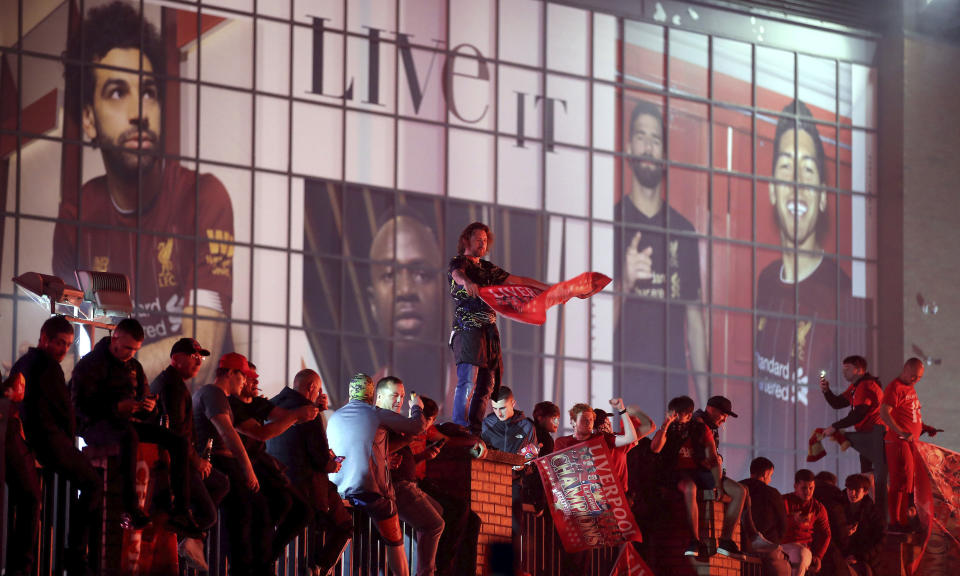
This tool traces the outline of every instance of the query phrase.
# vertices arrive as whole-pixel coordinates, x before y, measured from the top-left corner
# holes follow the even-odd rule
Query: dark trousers
[[[69,481],[72,490],[79,490],[75,503],[71,497],[70,520],[68,539],[68,547],[77,553],[85,555],[89,544],[91,528],[99,525],[102,519],[103,479],[89,461],[75,446],[75,441],[64,434],[55,434],[41,439],[30,439],[39,460],[47,470],[54,472]]]
[[[193,512],[195,521],[202,530],[206,531],[216,524],[218,517],[218,507],[230,489],[230,482],[227,476],[213,467],[205,480],[197,470],[191,469],[190,477],[191,481],[191,508]]]
[[[274,532],[273,522],[270,517],[267,500],[262,490],[254,492],[248,488],[244,473],[239,462],[233,458],[214,455],[213,460],[214,467],[222,472],[229,478],[230,489],[221,505],[222,520],[227,532],[231,576],[243,576],[269,573]]]
[[[6,480],[9,491],[9,505],[10,531],[7,543],[7,574],[19,572],[30,574],[35,560],[40,521],[40,504],[41,500],[40,485],[34,459],[21,435],[19,426],[10,426],[7,432],[5,442]],[[19,422],[15,418],[10,422]]]
[[[326,474],[316,474],[316,476],[305,483],[307,488],[305,492],[310,505],[314,512],[311,518],[309,535],[310,547],[309,564],[320,567],[323,575],[334,566],[347,542],[351,539],[354,527],[351,513],[346,510],[334,484],[328,480]]]
[[[287,544],[305,529],[310,520],[311,510],[304,495],[292,485],[283,471],[279,462],[268,453],[257,454],[253,463],[255,472],[260,483],[260,488],[267,501],[270,517],[275,526],[271,555],[272,560],[279,558]]]
[[[174,512],[186,511],[190,503],[190,485],[188,451],[192,449],[185,438],[161,426],[141,422],[124,420],[100,421],[90,427],[84,434],[84,438],[92,445],[105,445],[119,443],[121,449],[120,456],[122,469],[125,473],[123,493],[124,508],[129,511],[140,508],[136,492],[136,475],[138,447],[140,442],[152,443],[157,445],[168,452],[170,459],[170,484],[174,499]]]

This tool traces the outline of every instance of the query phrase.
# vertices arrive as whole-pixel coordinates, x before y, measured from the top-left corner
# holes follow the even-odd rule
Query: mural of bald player
[[[429,396],[443,398],[442,388],[437,367],[442,365],[442,326],[444,294],[443,276],[440,272],[441,256],[435,233],[415,215],[400,212],[388,216],[374,236],[370,250],[370,285],[368,290],[369,304],[381,337],[394,337],[392,366],[382,367],[387,373],[396,374],[416,387],[416,391]]]

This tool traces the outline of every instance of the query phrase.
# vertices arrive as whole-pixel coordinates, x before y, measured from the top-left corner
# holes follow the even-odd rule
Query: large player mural
[[[725,431],[726,465],[732,476],[762,452],[787,479],[804,455],[811,430],[835,420],[814,384],[820,370],[839,383],[838,359],[852,353],[873,356],[876,288],[875,71],[869,66],[870,43],[822,31],[841,44],[861,47],[837,58],[784,40],[735,37],[708,8],[692,22],[671,2],[660,3],[670,18],[651,13],[636,18],[534,0],[460,2],[456,0],[263,3],[256,18],[245,3],[223,0],[196,12],[150,1],[122,2],[104,17],[107,0],[64,1],[36,22],[26,17],[21,37],[4,32],[0,87],[4,132],[0,141],[0,197],[6,209],[0,258],[0,361],[9,363],[33,338],[45,312],[16,294],[9,278],[31,270],[71,279],[76,267],[127,273],[149,340],[142,353],[149,371],[165,364],[170,339],[193,333],[213,351],[241,350],[257,363],[265,392],[277,391],[304,365],[320,370],[333,403],[343,401],[343,384],[352,372],[395,373],[412,389],[438,399],[448,415],[454,370],[448,344],[452,311],[445,273],[460,231],[475,219],[488,223],[497,236],[490,259],[512,273],[555,283],[591,270],[614,280],[589,300],[576,299],[548,310],[542,327],[502,319],[503,376],[524,406],[549,398],[563,407],[618,396],[654,414],[673,396],[687,393],[702,405],[712,393],[731,397],[741,417]],[[832,455],[818,464],[841,472]]]

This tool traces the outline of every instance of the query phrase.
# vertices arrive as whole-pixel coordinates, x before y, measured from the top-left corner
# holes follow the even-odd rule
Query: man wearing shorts
[[[398,576],[410,576],[403,545],[403,534],[400,527],[396,497],[389,470],[387,440],[389,432],[414,435],[422,433],[426,427],[426,420],[422,415],[422,403],[418,396],[411,395],[409,417],[374,406],[375,386],[371,377],[359,372],[349,382],[349,402],[332,416],[327,427],[329,447],[336,454],[344,457],[340,471],[328,476],[337,486],[339,494],[371,517],[387,547],[389,567]]]

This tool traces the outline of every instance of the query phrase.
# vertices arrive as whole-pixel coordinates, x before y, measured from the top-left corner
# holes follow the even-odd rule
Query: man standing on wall
[[[502,364],[499,334],[496,324],[496,313],[479,296],[479,288],[486,286],[508,284],[522,284],[546,291],[549,286],[531,278],[516,276],[483,259],[493,244],[493,235],[488,226],[480,222],[474,222],[467,226],[460,235],[458,242],[458,255],[449,261],[448,281],[455,308],[451,344],[457,366],[457,384],[454,401],[453,420],[458,424],[469,427],[472,433],[480,435],[482,422],[491,394],[499,387]]]
[[[615,353],[621,360],[669,369],[669,396],[689,394],[687,354],[689,354],[689,370],[693,371],[697,398],[701,404],[706,401],[708,393],[706,333],[700,304],[702,299],[698,247],[693,224],[664,201],[662,186],[664,171],[662,163],[664,146],[662,113],[658,105],[640,99],[631,114],[627,150],[632,171],[631,188],[615,207],[616,220],[624,225],[617,228],[615,276],[624,295],[617,321]],[[660,372],[641,371],[623,379],[620,392],[630,400],[645,404],[651,399],[630,390],[635,386],[654,386],[654,380],[663,381]]]
[[[106,173],[85,183],[77,196],[62,198],[54,234],[53,273],[69,282],[77,268],[126,274],[131,280],[136,316],[143,324],[146,338],[138,357],[149,377],[157,376],[169,362],[169,351],[182,334],[206,342],[214,356],[222,351],[232,297],[233,215],[231,201],[221,181],[209,174],[200,175],[162,157],[162,127],[163,79],[156,76],[165,73],[162,42],[154,26],[143,19],[132,5],[119,1],[89,10],[81,32],[67,49],[66,88],[80,91],[81,110],[67,112],[79,114],[84,133],[100,149]],[[212,381],[212,366],[202,367],[197,382]]]
[[[842,362],[842,376],[851,385],[839,396],[833,393],[825,377],[820,380],[821,389],[828,404],[835,410],[850,406],[851,410],[847,416],[835,422],[824,430],[824,436],[831,436],[834,432],[852,425],[856,432],[871,433],[879,432],[882,437],[885,428],[880,415],[880,409],[883,392],[878,380],[867,372],[867,360],[861,356],[847,356]],[[873,472],[874,464],[868,456],[860,453],[861,472]],[[879,426],[878,430],[873,430]]]
[[[924,431],[933,436],[939,431],[935,428],[923,423],[920,402],[914,385],[922,379],[924,372],[924,366],[921,360],[915,357],[907,360],[899,376],[892,381],[885,389],[880,414],[887,427],[885,439],[886,462],[889,472],[888,495],[887,503],[891,530],[902,531],[909,530],[909,495],[914,493],[916,474],[924,471],[916,469],[913,444]]]

